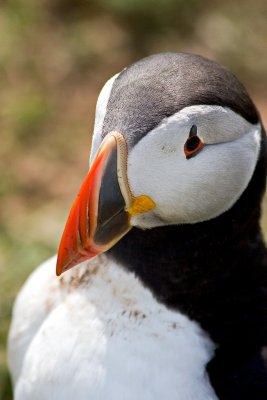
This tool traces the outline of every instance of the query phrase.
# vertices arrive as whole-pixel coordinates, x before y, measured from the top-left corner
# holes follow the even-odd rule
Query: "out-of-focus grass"
[[[1,282],[0,305],[0,400],[8,400],[12,398],[6,363],[6,338],[11,315],[11,308],[15,295],[30,272],[42,261],[55,253],[68,210],[87,169],[91,134],[96,96],[106,79],[139,57],[159,51],[191,51],[211,57],[228,66],[250,85],[256,101],[263,113],[267,123],[267,55],[267,4],[265,0],[246,2],[186,0],[144,0],[140,1],[106,0],[78,1],[64,0],[5,0],[0,6],[0,182],[0,276]],[[266,213],[262,223],[267,234]]]

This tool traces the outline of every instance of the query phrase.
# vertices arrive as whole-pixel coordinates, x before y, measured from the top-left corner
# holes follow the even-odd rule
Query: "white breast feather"
[[[9,362],[15,387],[15,400],[137,400],[157,400],[166,399],[189,400],[215,400],[216,397],[209,383],[205,370],[206,365],[213,355],[214,345],[197,325],[178,312],[172,311],[156,301],[150,291],[146,289],[134,275],[123,270],[104,256],[100,256],[89,262],[83,264],[59,278],[54,275],[55,265],[55,257],[42,265],[32,274],[17,298],[9,340]]]

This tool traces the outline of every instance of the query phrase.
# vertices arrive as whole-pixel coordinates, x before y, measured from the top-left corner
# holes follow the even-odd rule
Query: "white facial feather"
[[[260,145],[260,124],[253,125],[229,109],[217,106],[200,106],[187,107],[174,115],[162,121],[162,123],[146,135],[130,152],[128,160],[128,177],[131,190],[135,196],[145,194],[151,197],[157,205],[154,210],[132,218],[130,224],[144,228],[149,228],[162,225],[175,224],[195,223],[211,219],[228,210],[238,199],[247,186],[252,176],[258,157]],[[197,126],[199,136],[205,144],[204,148],[192,158],[186,159],[184,152],[184,146],[193,123]]]
[[[98,148],[101,142],[101,134],[108,103],[114,82],[118,76],[120,74],[118,73],[112,77],[106,82],[99,95],[96,106],[95,121],[91,152],[90,159],[90,163],[91,163]]]

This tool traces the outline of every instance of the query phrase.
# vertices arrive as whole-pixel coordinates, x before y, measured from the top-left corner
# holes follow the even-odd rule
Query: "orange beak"
[[[102,143],[72,207],[64,230],[59,248],[56,271],[57,275],[59,275],[72,267],[101,253],[109,249],[124,235],[128,232],[131,227],[129,223],[129,215],[125,210],[131,203],[131,195],[126,177],[126,165],[127,149],[125,141],[121,134],[115,132],[109,134]],[[125,174],[118,178],[118,170],[125,171]]]
[[[142,195],[134,198],[130,190],[127,178],[127,145],[123,136],[117,132],[110,132],[103,141],[100,146],[89,171],[81,187],[78,195],[72,207],[63,233],[59,248],[56,270],[56,274],[59,275],[74,266],[99,254],[109,249],[123,237],[131,228],[130,221],[131,215],[136,215],[150,210],[155,207],[155,203],[148,196]]]

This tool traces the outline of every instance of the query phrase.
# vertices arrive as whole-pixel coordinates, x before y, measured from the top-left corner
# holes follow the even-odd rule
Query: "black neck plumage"
[[[259,226],[259,206],[250,215],[246,214],[245,219],[242,223],[237,219],[226,217],[200,224],[181,226],[170,226],[144,231],[134,229],[110,251],[110,255],[129,270],[134,272],[153,293],[158,300],[169,307],[181,311],[194,320],[198,321],[216,343],[222,343],[239,338],[245,328],[247,339],[254,341],[256,320],[262,326],[264,316],[266,325],[267,297],[264,304],[260,301],[262,285],[267,287],[267,263],[266,252]],[[261,335],[267,342],[267,324],[266,329]]]

